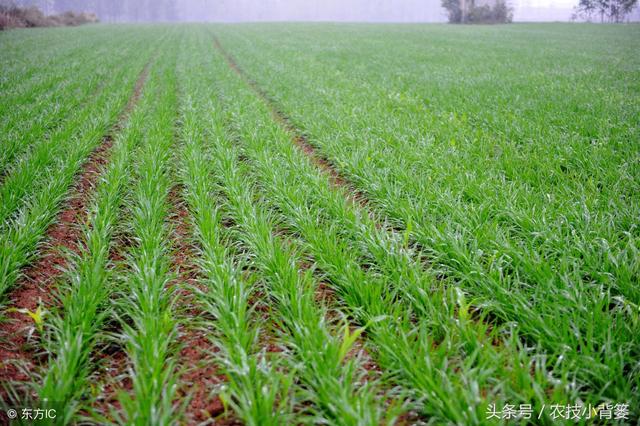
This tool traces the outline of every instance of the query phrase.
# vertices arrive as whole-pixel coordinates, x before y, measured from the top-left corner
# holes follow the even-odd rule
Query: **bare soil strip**
[[[230,68],[248,84],[256,94],[268,106],[274,120],[278,123],[290,134],[292,142],[308,157],[315,166],[328,176],[332,186],[342,192],[348,200],[364,210],[379,229],[383,229],[383,225],[371,209],[369,201],[365,195],[351,184],[347,178],[342,175],[326,157],[322,155],[292,123],[289,117],[279,109],[277,105],[269,96],[237,63],[234,58],[221,44],[218,38],[214,34],[213,38],[216,49],[220,52],[227,62]],[[364,345],[364,336],[360,336],[347,356],[346,360],[358,357],[364,373],[363,380],[381,378],[382,371]],[[335,298],[335,294],[326,283],[320,282],[316,289],[316,302],[335,307],[338,303]],[[412,424],[415,420],[415,413],[404,413],[398,420],[398,424]],[[396,233],[395,229],[384,228],[389,232]],[[331,321],[332,311],[328,311],[329,321]],[[396,403],[400,401],[388,400],[389,403]],[[351,326],[352,333],[356,327]],[[303,265],[301,269],[307,268]]]
[[[347,178],[342,175],[325,156],[323,156],[291,122],[290,118],[278,108],[276,104],[269,96],[237,63],[234,58],[221,44],[218,39],[214,34],[213,38],[215,47],[223,56],[231,69],[245,81],[253,90],[267,105],[273,117],[291,136],[292,142],[321,170],[328,175],[330,181],[333,186],[344,190],[349,200],[358,204],[362,207],[366,207],[369,203],[365,195],[354,187]],[[371,217],[372,212],[367,211]]]
[[[81,241],[81,226],[86,220],[87,210],[93,191],[101,173],[109,159],[110,150],[114,143],[113,134],[121,129],[123,124],[139,99],[151,64],[147,64],[139,76],[132,95],[114,126],[87,160],[82,169],[68,199],[56,219],[47,232],[42,253],[36,261],[24,269],[23,276],[18,282],[15,289],[9,296],[10,309],[6,316],[6,321],[0,322],[0,383],[23,382],[30,380],[29,372],[41,363],[38,352],[38,342],[39,338],[34,330],[34,323],[25,311],[35,312],[39,308],[43,309],[55,304],[53,288],[69,265],[66,250],[78,253],[83,249]],[[0,388],[0,397],[4,397],[4,389]]]
[[[373,219],[373,215],[368,210],[366,198],[341,176],[328,160],[322,156],[292,124],[286,115],[277,109],[274,103],[268,96],[237,64],[234,58],[223,48],[218,39],[214,35],[214,44],[227,61],[229,65],[254,91],[268,106],[274,118],[291,136],[292,140],[304,154],[308,156],[317,167],[329,176],[331,184],[338,189],[345,189],[348,200],[356,203],[367,211]],[[373,359],[364,346],[363,337],[357,339],[344,361],[358,357],[361,361],[359,365],[363,372],[362,381],[380,378],[382,370]],[[315,299],[318,304],[323,304],[328,307],[326,320],[332,324],[338,315],[334,307],[338,306],[335,293],[331,287],[322,281],[321,277],[316,276],[317,284],[315,291]],[[261,337],[266,342],[267,352],[281,352],[282,348],[277,346],[275,337],[269,334]],[[282,238],[285,243],[290,243],[291,236],[287,230],[279,229],[275,233],[275,237]],[[302,274],[313,266],[308,261],[303,260],[298,263],[298,268]],[[274,322],[274,318],[269,318],[273,313],[267,307],[263,313],[263,320]],[[239,162],[246,162],[245,158],[240,157]],[[351,331],[355,331],[355,326],[351,326]],[[382,227],[380,223],[376,222],[377,227]]]
[[[180,311],[179,339],[181,350],[178,357],[178,364],[183,370],[181,380],[184,386],[181,397],[191,396],[186,411],[186,418],[189,424],[196,424],[224,414],[224,405],[218,396],[213,394],[213,389],[225,380],[225,376],[220,374],[217,370],[214,356],[219,350],[206,335],[206,331],[196,329],[196,320],[206,314],[200,308],[196,300],[196,296],[191,289],[198,287],[199,270],[195,262],[198,254],[190,242],[192,230],[187,209],[181,195],[181,186],[175,186],[167,198],[171,207],[169,220],[173,223],[173,249],[172,260],[178,278],[171,285],[177,285],[177,306]]]

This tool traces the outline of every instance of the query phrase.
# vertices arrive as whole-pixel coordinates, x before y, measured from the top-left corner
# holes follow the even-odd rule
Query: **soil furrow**
[[[114,142],[113,134],[119,131],[136,103],[139,99],[148,74],[149,64],[147,64],[139,76],[132,95],[113,127],[86,161],[72,189],[71,194],[54,222],[47,231],[41,255],[30,265],[25,268],[15,290],[10,294],[6,318],[0,325],[0,383],[24,382],[30,380],[29,373],[43,362],[38,351],[39,335],[37,328],[28,313],[49,307],[56,304],[54,291],[56,282],[61,279],[65,269],[69,267],[69,258],[66,253],[70,251],[77,254],[82,250],[82,226],[86,223],[88,207],[92,194],[101,173],[109,160],[110,152]],[[4,396],[5,389],[0,388],[0,395]]]
[[[71,251],[77,254],[82,250],[80,225],[84,224],[87,207],[91,194],[100,174],[100,170],[108,161],[109,151],[113,144],[112,138],[108,135],[90,157],[84,167],[64,208],[47,232],[47,242],[39,259],[23,270],[23,276],[17,284],[17,289],[9,296],[10,302],[6,321],[0,325],[0,356],[3,360],[0,370],[0,382],[9,381],[25,381],[30,379],[26,373],[39,363],[37,350],[31,345],[37,343],[39,333],[34,333],[34,324],[26,311],[35,312],[38,308],[45,309],[55,303],[53,289],[57,280],[63,275],[64,271],[69,265],[68,258],[65,252]],[[27,371],[20,371],[19,365],[24,367]]]
[[[364,211],[373,222],[377,229],[382,230],[394,236],[397,241],[405,238],[399,234],[407,230],[388,225],[386,221],[381,220],[377,212],[372,208],[373,204],[362,191],[358,190],[348,179],[338,171],[332,163],[312,144],[308,140],[300,130],[293,125],[289,117],[279,109],[278,105],[237,63],[234,57],[223,47],[218,38],[214,34],[213,38],[216,49],[222,54],[229,66],[254,92],[267,106],[275,121],[281,125],[289,134],[293,143],[309,158],[314,165],[328,176],[330,183],[344,195],[351,202]],[[412,241],[408,244],[414,252],[415,258],[421,264],[428,265],[429,261],[422,254],[424,249],[420,243]],[[480,309],[476,308],[474,317],[483,323],[490,325],[495,316],[490,316],[490,319],[480,319]],[[498,342],[494,342],[494,346],[500,346]],[[435,278],[443,278],[436,274]]]
[[[266,104],[275,120],[291,135],[292,142],[319,168],[329,176],[332,185],[347,190],[350,200],[359,204],[364,207],[368,204],[367,198],[350,183],[332,164],[327,158],[322,155],[292,123],[290,118],[283,112],[279,109],[274,101],[237,63],[235,59],[221,44],[216,36],[213,36],[215,47],[223,56],[232,70],[241,77]]]
[[[290,122],[288,118],[276,108],[273,102],[268,96],[237,64],[234,59],[221,45],[218,39],[214,36],[215,45],[225,58],[232,69],[266,102],[275,120],[286,129],[291,136],[293,141],[312,161],[318,167],[329,176],[331,183],[335,188],[346,188],[349,201],[358,203],[360,207],[368,209],[366,198],[351,186],[327,160],[323,158],[311,144],[299,132]],[[339,313],[338,302],[334,290],[317,274],[313,274],[317,282],[315,290],[315,299],[318,304],[328,307],[326,319],[329,324],[337,324]],[[362,381],[379,379],[382,370],[373,359],[364,346],[364,339],[359,337],[345,360],[357,358],[362,361],[358,364],[363,371]],[[281,239],[286,245],[292,245],[294,236],[285,226],[274,231],[274,236]],[[281,352],[282,348],[276,346],[274,336],[263,336],[267,344],[268,352]],[[313,259],[309,259],[298,262],[298,268],[302,274],[313,267]],[[251,161],[241,154],[238,161],[250,165]],[[274,318],[270,318],[270,313],[267,308],[264,320],[274,322]],[[350,328],[353,332],[357,328],[350,324]],[[380,223],[376,222],[377,227],[381,227]]]
[[[199,287],[199,269],[195,262],[198,253],[190,242],[192,233],[189,214],[181,195],[182,188],[175,186],[168,196],[170,207],[170,220],[173,225],[173,245],[172,261],[177,277],[171,285],[176,286],[177,306],[180,312],[179,339],[181,350],[178,357],[178,364],[183,370],[181,377],[183,388],[181,397],[189,396],[191,398],[186,408],[186,418],[189,424],[202,422],[224,414],[224,406],[218,395],[214,395],[213,390],[225,381],[225,376],[220,374],[216,366],[215,355],[219,350],[206,335],[206,332],[197,328],[197,319],[207,314],[199,306],[193,290]]]

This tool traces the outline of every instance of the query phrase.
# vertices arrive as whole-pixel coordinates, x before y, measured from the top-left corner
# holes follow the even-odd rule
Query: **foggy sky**
[[[229,22],[256,21],[325,21],[406,22],[446,22],[446,14],[441,5],[441,0],[178,0],[184,20],[199,21],[205,20]],[[513,8],[515,21],[569,21],[579,0],[506,0]],[[637,19],[640,14],[637,9],[632,15]]]
[[[368,22],[446,22],[446,15],[440,0],[164,0],[175,4],[175,15],[168,19],[174,21],[202,22],[299,21]],[[80,4],[87,12],[96,12],[103,21],[136,21],[145,19],[131,13],[133,4],[143,8],[163,4],[163,0],[110,0],[106,1],[90,0],[14,0],[0,0],[0,3],[11,1],[20,4],[35,4],[48,13],[58,12],[56,5],[68,3],[76,5]],[[514,21],[569,21],[578,0],[507,0],[514,10]],[[98,4],[108,4],[111,9],[117,8],[118,3],[124,9],[120,12],[108,14],[102,13]],[[637,7],[631,15],[631,20],[636,21],[640,20],[640,12]]]
[[[184,19],[192,21],[207,20],[233,22],[246,21],[358,21],[381,22],[446,22],[446,14],[439,0],[261,0],[246,1],[230,0],[178,0]],[[578,0],[511,0],[510,3],[514,9],[514,21],[538,21],[569,20],[574,6]]]
[[[440,0],[262,0],[178,0],[184,18],[191,21],[210,20],[228,22],[251,21],[329,21],[410,22],[441,22],[446,20],[446,16],[440,4]]]

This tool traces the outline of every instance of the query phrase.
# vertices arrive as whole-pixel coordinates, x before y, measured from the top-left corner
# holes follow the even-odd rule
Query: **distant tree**
[[[584,19],[591,21],[594,15],[599,16],[601,22],[611,22],[618,23],[623,22],[625,18],[634,8],[638,4],[638,0],[580,0],[578,5],[575,10],[574,17]]]
[[[450,23],[506,23],[511,22],[513,17],[512,10],[505,0],[497,0],[493,2],[484,1],[482,5],[477,5],[475,0],[442,0],[441,5],[447,11],[448,17]]]
[[[461,23],[466,21],[466,18],[463,18],[462,13],[463,8],[462,7],[461,0],[442,0],[442,7],[446,10],[448,15],[448,19],[450,23]]]

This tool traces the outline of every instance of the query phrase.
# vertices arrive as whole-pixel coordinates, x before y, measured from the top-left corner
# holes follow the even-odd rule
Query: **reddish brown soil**
[[[145,66],[141,72],[135,84],[134,89],[132,95],[129,99],[116,125],[116,127],[120,128],[128,118],[131,113],[141,98],[143,89],[148,77],[149,71],[153,60],[150,60]]]
[[[100,378],[98,382],[101,389],[98,393],[98,399],[93,408],[99,413],[108,418],[111,410],[117,411],[121,409],[121,405],[118,399],[118,392],[122,390],[127,391],[131,391],[133,387],[131,380],[126,374],[126,367],[128,366],[126,353],[119,347],[114,347],[112,351],[106,351],[95,355],[101,368],[99,373]]]
[[[217,38],[214,35],[214,45],[227,61],[230,68],[246,82],[270,109],[272,116],[291,136],[291,140],[310,161],[328,177],[332,186],[343,193],[348,200],[364,210],[380,230],[383,226],[370,208],[370,204],[366,196],[352,185],[335,167],[327,158],[323,156],[291,122],[289,118],[281,111],[277,107],[273,101],[264,90],[241,69],[233,57],[226,51]],[[347,355],[346,359],[360,358],[360,366],[364,372],[363,377],[364,381],[380,377],[381,369],[363,346],[363,337],[361,336]],[[327,306],[336,305],[335,292],[325,283],[320,282],[316,288],[315,300],[319,303],[323,303]],[[400,424],[410,424],[413,417],[406,413],[399,421]],[[328,312],[329,320],[336,320],[335,316]],[[301,270],[307,269],[308,265],[300,264]],[[387,231],[393,232],[392,228]],[[352,331],[356,330],[352,326]]]
[[[224,57],[231,69],[243,79],[265,103],[268,107],[275,121],[279,123],[290,135],[293,143],[309,158],[311,162],[328,176],[331,184],[336,188],[342,191],[347,199],[365,209],[369,204],[366,196],[360,191],[355,188],[335,167],[330,160],[321,154],[309,141],[291,122],[290,118],[277,107],[274,102],[264,90],[252,79],[247,74],[237,63],[233,57],[226,51],[217,38],[214,35],[214,45]],[[370,210],[366,212],[373,218],[373,214]],[[382,226],[376,222],[377,226]]]
[[[129,365],[127,355],[124,348],[113,342],[98,348],[93,355],[98,367],[96,384],[100,390],[97,399],[92,407],[93,410],[111,420],[110,411],[120,411],[121,405],[118,396],[118,391],[132,391],[133,387],[131,379],[126,374]],[[114,264],[122,266],[126,260],[126,254],[133,245],[133,242],[130,235],[125,233],[114,237],[114,244],[109,254],[110,261]],[[121,326],[117,323],[113,322],[105,326],[105,331],[112,332],[117,332]],[[81,414],[89,414],[85,412]]]
[[[33,263],[24,269],[22,278],[16,283],[16,288],[9,296],[9,307],[17,309],[27,309],[33,312],[40,306],[44,308],[55,303],[52,290],[68,264],[68,260],[64,253],[68,250],[77,253],[81,250],[80,242],[81,236],[80,225],[85,221],[87,205],[102,168],[106,164],[113,140],[106,136],[102,143],[89,158],[85,164],[73,189],[72,195],[59,214],[54,224],[47,231],[46,244],[42,251],[42,255]],[[12,311],[7,314],[8,320],[0,324],[0,358],[2,362],[0,369],[0,382],[11,381],[25,381],[30,379],[28,374],[39,362],[36,350],[38,335],[34,330],[34,323],[27,314]],[[33,332],[30,340],[28,336]]]
[[[392,227],[382,223],[372,208],[370,201],[365,194],[360,191],[344,176],[337,169],[304,135],[291,121],[289,117],[279,109],[273,99],[239,66],[234,58],[221,44],[218,38],[214,36],[214,44],[216,48],[223,56],[232,70],[250,86],[255,93],[265,104],[269,109],[275,121],[281,125],[289,134],[292,142],[319,169],[327,175],[332,186],[341,192],[351,202],[368,214],[378,229],[384,229],[390,233],[404,233],[405,229]],[[380,367],[374,362],[371,356],[362,345],[362,341],[359,338],[346,358],[354,357],[359,354],[363,363],[361,367],[367,371],[367,377],[377,377],[381,372]],[[323,302],[327,305],[331,305],[331,301],[335,299],[335,294],[329,290],[325,284],[321,283],[317,288],[316,299],[318,303]],[[478,308],[473,308],[471,317],[476,321],[485,323],[489,326],[486,332],[489,336],[496,319],[491,315],[481,320]],[[414,412],[408,412],[399,417],[397,424],[414,424],[420,420],[420,415]],[[421,248],[419,244],[414,243],[417,249],[416,260],[423,265],[429,261],[420,254]],[[501,342],[494,338],[490,343],[496,347],[501,347]]]
[[[78,253],[82,250],[81,235],[81,226],[86,220],[88,204],[100,174],[109,159],[109,153],[113,143],[112,135],[108,134],[85,162],[71,192],[71,197],[66,201],[56,219],[47,231],[41,255],[31,264],[23,269],[22,276],[16,284],[16,289],[8,295],[9,307],[15,309],[27,309],[33,312],[40,306],[44,309],[57,303],[54,294],[55,285],[69,264],[65,251]],[[0,383],[21,382],[32,380],[29,374],[40,362],[37,350],[39,337],[31,319],[26,313],[13,311],[7,312],[7,321],[0,323]],[[119,129],[139,98],[148,73],[148,64],[137,80],[133,94],[112,131]],[[5,397],[4,390],[0,388],[0,397]]]
[[[120,391],[130,391],[134,388],[131,380],[126,373],[129,364],[124,348],[114,343],[97,351],[94,355],[100,368],[96,382],[98,387],[102,389],[99,393],[99,397],[93,405],[92,410],[111,419],[110,412],[120,410],[121,406],[117,396]],[[138,103],[143,93],[144,87],[148,78],[150,68],[155,59],[151,59],[144,67],[135,84],[133,92],[114,127],[113,133],[121,130]],[[126,259],[126,254],[133,243],[129,234],[115,236],[114,246],[109,255],[111,262],[122,265]]]
[[[181,187],[174,187],[169,196],[171,211],[170,221],[174,227],[172,263],[178,277],[171,285],[176,287],[178,306],[185,318],[179,329],[179,341],[182,347],[178,359],[178,364],[183,370],[181,381],[183,387],[180,392],[182,397],[187,396],[191,398],[186,410],[187,422],[192,425],[216,418],[216,424],[234,422],[231,418],[217,419],[225,414],[225,408],[218,395],[214,392],[215,388],[226,380],[225,376],[218,371],[214,357],[219,350],[206,335],[204,331],[196,329],[193,320],[206,315],[195,300],[195,293],[190,289],[198,287],[199,270],[194,261],[197,257],[196,251],[190,242],[192,231],[188,213],[181,195]]]

